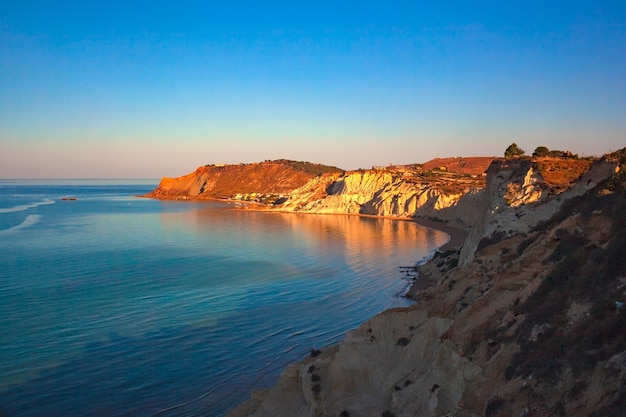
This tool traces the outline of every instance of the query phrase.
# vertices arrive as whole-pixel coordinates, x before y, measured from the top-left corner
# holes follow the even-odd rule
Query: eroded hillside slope
[[[459,404],[458,416],[591,416],[624,415],[626,392],[626,310],[622,307],[626,299],[626,198],[623,171],[588,192],[565,203],[560,210],[528,232],[509,237],[485,241],[467,266],[448,269],[448,265],[455,265],[458,254],[441,257],[421,269],[422,277],[433,285],[413,294],[419,304],[414,308],[427,309],[431,315],[449,318],[455,321],[442,339],[452,342],[456,352],[482,369],[467,387]],[[622,151],[622,170],[626,153]]]

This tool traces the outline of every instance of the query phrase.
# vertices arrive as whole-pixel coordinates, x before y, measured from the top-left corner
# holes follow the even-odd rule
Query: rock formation
[[[435,159],[425,164],[381,169],[344,172],[337,168],[308,163],[282,160],[251,164],[227,165],[210,165],[199,167],[195,172],[176,178],[163,178],[157,188],[145,197],[165,199],[223,199],[255,201],[271,205],[273,209],[288,212],[298,211],[311,213],[340,214],[359,214],[381,216],[430,218],[449,222],[463,228],[469,228],[476,220],[477,195],[485,185],[484,173],[493,157]]]
[[[478,207],[466,247],[440,254],[419,269],[419,278],[410,295],[417,301],[412,307],[383,312],[347,335],[346,340],[288,368],[272,390],[255,392],[252,399],[233,410],[229,416],[352,416],[456,416],[461,417],[578,415],[583,416],[623,415],[626,404],[626,288],[626,184],[626,148],[564,176],[556,184],[540,160],[498,160],[489,168],[486,188],[471,195]],[[312,212],[366,212],[384,206],[373,202],[389,201],[382,190],[407,190],[397,177],[386,173],[378,176],[368,172],[323,177],[297,190],[285,207]],[[398,204],[385,206],[386,213],[411,213],[410,197]],[[441,218],[460,205],[461,197],[454,203],[431,210]],[[378,186],[378,191],[359,197],[357,190],[372,190]]]
[[[523,159],[502,159],[494,161],[488,171],[486,186],[477,197],[476,211],[478,215],[471,224],[470,232],[462,251],[460,263],[465,264],[471,259],[481,240],[506,236],[527,232],[556,213],[565,201],[583,194],[615,173],[616,163],[605,159],[594,161],[571,160],[565,167],[562,158],[542,158],[537,160]],[[560,178],[553,171],[555,167],[563,173]],[[572,165],[576,168],[568,171],[567,167]]]
[[[478,205],[475,196],[485,185],[484,176],[469,175],[437,170],[428,172],[418,168],[399,170],[395,169],[355,171],[317,177],[290,193],[288,199],[274,208],[280,210],[324,214],[357,214],[396,217],[425,217],[452,222],[462,227],[467,227],[474,222],[472,207]]]
[[[422,167],[416,169],[355,171],[317,177],[291,192],[287,200],[275,207],[279,210],[329,214],[336,213],[399,217],[418,217],[438,220],[471,231],[462,259],[464,263],[475,251],[480,240],[495,234],[508,234],[525,232],[558,210],[564,201],[587,191],[612,174],[616,164],[605,160],[587,160],[555,158],[489,159],[480,158],[482,162],[490,161],[486,182],[484,177],[438,169],[426,170]],[[440,163],[461,160],[456,158],[434,160]]]

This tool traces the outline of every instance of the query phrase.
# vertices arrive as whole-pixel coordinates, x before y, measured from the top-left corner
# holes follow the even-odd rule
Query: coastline
[[[434,220],[425,218],[417,217],[383,216],[349,213],[312,213],[275,209],[262,203],[250,201],[233,200],[226,198],[200,198],[161,197],[151,196],[148,194],[144,195],[138,195],[139,198],[150,198],[159,200],[174,201],[217,201],[233,205],[230,209],[237,210],[245,210],[254,211],[302,214],[341,215],[367,217],[389,219],[403,221],[412,221],[424,227],[438,230],[444,232],[449,236],[449,240],[437,250],[443,252],[455,249],[459,249],[464,243],[468,235],[467,231],[457,227],[451,226],[444,221]]]
[[[323,213],[327,215],[343,215],[384,219],[414,222],[420,226],[441,231],[449,237],[447,241],[435,251],[441,253],[460,250],[469,233],[464,230],[450,225],[446,222],[427,218],[398,216],[382,216],[348,213]],[[228,204],[230,210],[241,211],[251,211],[298,214],[319,214],[315,213],[298,212],[276,209],[257,202],[245,202],[226,199],[174,199],[168,198],[164,200],[191,201],[217,201]],[[421,274],[409,283],[402,296],[412,301],[412,305],[420,304],[416,296],[425,288],[434,284],[426,274]],[[261,391],[257,391],[256,398],[254,388],[251,397],[241,402],[227,412],[226,417],[241,417],[248,414],[255,406],[259,406],[261,400],[266,394],[258,396]],[[387,309],[368,319],[364,323],[380,320],[393,310]],[[303,363],[302,360],[297,360],[281,372],[281,379],[283,374],[291,372]],[[323,350],[340,348],[336,347],[324,346]],[[432,264],[432,257],[425,262],[425,264]],[[347,333],[339,344],[346,342]],[[401,327],[408,327],[408,323],[403,323]],[[310,361],[306,357],[303,361]],[[410,325],[415,326],[412,320]],[[393,331],[396,326],[391,326]],[[156,198],[162,201],[163,198]],[[154,197],[143,196],[149,198]]]
[[[441,231],[445,233],[449,236],[448,242],[441,246],[437,251],[443,252],[460,249],[463,245],[468,235],[468,232],[462,229],[449,225],[442,221],[438,221],[422,218],[410,218],[410,220],[415,222],[422,226]]]
[[[575,180],[552,182],[538,180],[538,191],[549,191],[546,198],[529,199],[529,190],[514,188],[535,171],[526,161],[498,159],[486,172],[490,183],[483,193],[471,193],[465,203],[446,213],[431,206],[422,211],[392,211],[389,206],[377,206],[373,212],[405,214],[401,216],[383,216],[342,213],[325,213],[409,221],[447,234],[447,240],[439,234],[437,242],[445,242],[415,267],[401,267],[416,274],[403,296],[413,301],[411,306],[385,310],[365,322],[336,345],[318,350],[302,361],[288,366],[272,389],[254,391],[251,398],[227,414],[231,417],[258,416],[289,417],[322,414],[347,416],[354,415],[492,415],[545,413],[574,415],[585,409],[599,415],[614,415],[624,408],[618,391],[623,387],[624,341],[615,336],[624,296],[619,260],[621,236],[617,227],[624,218],[615,213],[615,203],[624,204],[622,179],[616,175],[619,171],[607,157]],[[347,199],[320,206],[292,204],[291,210],[304,206],[316,211],[364,210]],[[563,271],[574,271],[576,286],[562,281]],[[504,196],[512,195],[521,205],[501,204]],[[480,238],[488,238],[490,243],[478,251]],[[597,284],[592,292],[580,290],[590,283]],[[305,213],[265,207],[266,211]],[[562,355],[562,346],[567,346],[572,354]],[[602,346],[591,344],[590,340],[603,341]],[[602,289],[598,288],[598,276],[602,275]],[[248,206],[235,209],[264,210]],[[622,149],[620,163],[625,164]]]
[[[416,297],[421,291],[435,284],[432,276],[419,276],[410,283],[403,297],[412,300],[412,306],[385,309],[362,323],[355,329],[346,333],[341,341],[334,345],[325,346],[316,352],[312,349],[311,356],[295,362],[288,366],[281,374],[279,381],[271,389],[255,389],[248,400],[243,401],[227,413],[225,417],[245,417],[251,415],[259,415],[292,416],[297,410],[290,401],[294,400],[299,407],[303,405],[291,397],[295,390],[302,389],[302,395],[308,398],[305,388],[313,390],[312,404],[316,404],[318,400],[315,389],[323,390],[322,384],[314,385],[315,381],[334,379],[342,381],[336,372],[342,375],[352,372],[353,362],[344,370],[345,360],[336,358],[355,355],[367,357],[373,346],[378,347],[374,354],[359,365],[365,373],[380,373],[378,365],[370,366],[366,364],[389,363],[389,357],[397,358],[397,345],[408,349],[416,349],[413,353],[400,355],[402,358],[423,357],[425,362],[432,362],[434,368],[440,368],[441,373],[448,373],[452,385],[465,383],[478,372],[478,368],[472,365],[471,361],[459,362],[457,355],[451,354],[442,338],[452,321],[448,319],[430,316],[419,306],[420,302]],[[414,222],[420,226],[441,231],[449,236],[449,240],[436,251],[442,254],[451,251],[460,251],[468,235],[467,231],[447,224],[446,222],[416,217],[382,216],[342,213],[325,213],[322,215],[343,215],[376,218]],[[413,365],[412,359],[408,359],[389,372],[405,381],[403,388],[395,384],[394,393],[399,396],[401,391],[409,392],[420,386],[439,387],[435,380],[413,385],[413,379],[408,379],[406,369]],[[424,355],[419,344],[411,344],[409,338],[406,345],[400,342],[403,338],[397,339],[398,334],[405,332],[407,327],[410,332],[430,334],[435,331],[434,338],[424,344],[435,347],[438,359]],[[441,404],[447,407],[454,407],[460,398],[457,392],[452,402],[436,397]],[[247,205],[233,209],[287,213],[298,213],[286,211],[255,209]],[[454,370],[450,371],[446,365],[442,367],[438,360],[443,363],[455,361]],[[416,269],[435,264],[433,256]],[[436,396],[438,392],[430,388],[429,392]],[[423,373],[416,374],[415,379],[419,379]],[[386,339],[398,341],[390,344]],[[337,353],[342,351],[350,353],[341,355]],[[361,350],[362,345],[367,345],[366,350]],[[374,383],[380,385],[380,381]]]

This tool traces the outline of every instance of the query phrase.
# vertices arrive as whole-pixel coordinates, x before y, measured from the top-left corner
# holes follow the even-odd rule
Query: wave
[[[0,231],[0,235],[8,234],[17,230],[29,227],[39,222],[41,215],[38,215],[34,214],[32,215],[28,215],[21,223],[17,225],[4,230]]]
[[[43,200],[38,202],[22,205],[20,205],[8,208],[0,208],[0,214],[17,212],[24,211],[43,205],[55,204],[55,201],[51,199],[45,199]]]

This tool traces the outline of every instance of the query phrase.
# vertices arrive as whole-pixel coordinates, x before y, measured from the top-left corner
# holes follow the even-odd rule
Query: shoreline
[[[449,236],[449,240],[445,244],[438,248],[438,251],[443,252],[460,249],[463,245],[469,233],[462,229],[452,226],[451,226],[444,222],[421,218],[410,218],[410,220],[415,222],[422,226],[444,232]]]
[[[321,369],[318,373],[324,368],[317,363],[328,365],[327,361],[333,361],[328,356],[311,366],[311,362],[319,355],[329,355],[325,352],[335,352],[347,343],[350,333],[354,334],[365,327],[368,322],[370,327],[368,332],[372,332],[372,324],[385,315],[389,318],[389,313],[394,311],[403,312],[399,317],[403,318],[414,314],[420,316],[421,310],[414,308],[421,303],[415,297],[421,290],[434,284],[431,279],[417,275],[417,278],[409,282],[405,291],[400,297],[410,300],[412,305],[405,307],[398,307],[386,308],[363,322],[354,329],[345,333],[340,341],[321,347],[321,351],[294,362],[281,372],[278,382],[269,388],[263,389],[255,388],[249,398],[228,411],[225,417],[243,417],[258,409],[266,398],[270,398],[272,391],[281,385],[284,376],[289,375],[287,382],[291,381],[300,372],[307,368],[311,374],[316,368]],[[449,240],[435,251],[437,252],[460,251],[469,233],[461,228],[450,226],[446,222],[416,217],[382,216],[347,213],[313,213],[285,211],[258,208],[246,207],[236,207],[232,209],[282,213],[303,214],[344,215],[414,222],[420,226],[441,231],[449,236]],[[410,325],[409,329],[414,328],[415,322],[401,322],[406,327]],[[424,265],[433,261],[433,256],[424,261]],[[374,339],[369,338],[368,344],[377,343]],[[392,330],[393,336],[397,337],[396,330]],[[395,390],[397,393],[403,389],[398,390],[396,385]],[[266,392],[265,396],[260,392]],[[415,266],[416,271],[419,266]],[[405,383],[405,388],[409,385]],[[319,379],[319,375],[315,374]]]
[[[141,198],[149,198],[158,200],[187,202],[198,201],[216,201],[234,205],[230,208],[235,210],[301,214],[336,215],[358,216],[365,217],[387,219],[403,221],[412,221],[422,226],[440,231],[446,233],[449,237],[449,241],[437,249],[442,253],[454,249],[460,249],[464,243],[468,235],[467,231],[463,229],[449,225],[444,221],[434,220],[425,218],[417,217],[383,216],[355,213],[312,213],[275,209],[262,203],[249,201],[233,200],[225,198],[206,198],[200,199],[196,198],[164,197],[157,197],[146,194],[135,196]]]
[[[262,205],[262,203],[246,202],[240,206],[231,208],[235,210],[243,210],[269,212],[298,214],[321,215],[333,215],[354,216],[372,218],[387,219],[399,221],[410,221],[424,227],[441,231],[449,236],[449,241],[437,249],[440,252],[445,252],[451,250],[459,250],[463,245],[469,233],[465,230],[448,224],[444,221],[434,220],[425,218],[417,217],[385,216],[355,213],[318,213],[291,211],[276,209]],[[229,203],[233,203],[233,200],[227,200],[223,199],[218,201]],[[262,207],[253,207],[258,204]]]
[[[459,251],[465,242],[469,233],[463,229],[449,225],[444,221],[418,217],[390,216],[383,216],[352,213],[312,213],[274,209],[261,203],[224,199],[199,199],[157,198],[150,196],[139,196],[145,198],[164,200],[189,202],[208,201],[217,201],[229,205],[228,209],[238,211],[251,211],[271,213],[339,215],[364,217],[400,221],[409,221],[423,227],[433,229],[444,233],[449,237],[447,242],[437,248],[435,252],[445,253],[452,250]],[[412,306],[418,305],[419,301],[415,297],[421,290],[432,285],[433,281],[419,274],[408,283],[402,294],[398,294],[399,297],[410,300]],[[235,407],[228,410],[226,416],[231,417],[243,415],[239,414],[250,402],[254,402],[254,392],[260,388],[254,386],[250,397],[238,403]],[[323,346],[324,350],[333,346],[343,344],[346,340],[346,334],[339,342]],[[291,363],[287,368],[280,373],[279,381],[282,376],[290,366],[300,363],[305,359],[300,358]],[[360,324],[373,320],[378,316],[393,309],[387,308]],[[424,265],[432,262],[433,256],[424,261]],[[276,387],[277,383],[272,386]]]

